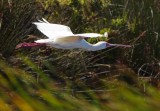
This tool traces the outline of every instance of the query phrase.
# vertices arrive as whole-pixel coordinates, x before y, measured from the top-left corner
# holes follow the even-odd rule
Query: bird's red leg
[[[21,48],[24,47],[28,47],[41,46],[46,46],[46,44],[44,43],[29,43],[23,42],[25,43],[21,43],[17,45],[15,49]]]

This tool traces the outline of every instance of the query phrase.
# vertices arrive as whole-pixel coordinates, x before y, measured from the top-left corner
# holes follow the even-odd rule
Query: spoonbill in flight
[[[89,51],[95,51],[104,49],[112,46],[121,47],[132,47],[129,45],[115,44],[111,44],[105,41],[101,41],[95,44],[91,44],[86,41],[85,38],[103,37],[108,37],[108,33],[106,32],[105,31],[104,35],[96,33],[87,33],[77,34],[73,34],[71,30],[68,26],[58,24],[54,24],[50,23],[46,20],[43,18],[42,20],[38,20],[39,22],[32,23],[36,25],[38,30],[48,37],[48,39],[42,39],[38,40],[33,43],[22,43],[17,45],[16,48],[26,47],[41,46],[50,46],[61,49],[67,49],[80,48]]]

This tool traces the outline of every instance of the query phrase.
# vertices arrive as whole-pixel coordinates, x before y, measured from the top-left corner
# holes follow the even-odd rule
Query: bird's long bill
[[[117,44],[108,44],[111,46],[120,47],[124,47],[128,48],[133,47],[131,45],[127,45]]]

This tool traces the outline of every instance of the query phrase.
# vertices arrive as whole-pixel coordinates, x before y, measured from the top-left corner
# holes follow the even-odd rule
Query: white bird
[[[112,44],[108,43],[105,41],[101,41],[95,44],[91,44],[86,41],[85,38],[103,37],[108,37],[108,33],[106,32],[105,31],[104,35],[96,33],[87,33],[77,34],[73,34],[70,28],[70,27],[64,25],[56,24],[49,23],[48,21],[43,18],[41,19],[44,21],[38,20],[39,22],[32,23],[36,25],[38,30],[42,32],[42,33],[48,37],[48,39],[41,39],[34,42],[36,43],[22,43],[17,45],[16,48],[25,47],[42,46],[50,46],[61,49],[67,49],[80,48],[89,51],[95,51],[104,49],[112,46],[123,47],[131,47],[130,45]]]

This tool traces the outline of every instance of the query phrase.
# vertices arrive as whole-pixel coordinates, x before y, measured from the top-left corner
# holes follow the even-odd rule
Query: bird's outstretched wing
[[[41,21],[39,22],[33,22],[35,23],[32,23],[36,25],[38,30],[39,30],[45,35],[49,38],[51,39],[54,38],[59,38],[69,36],[73,36],[73,34],[71,30],[68,26],[57,24],[53,24]]]
[[[64,38],[68,37],[67,38],[72,36],[76,37],[80,38],[78,37],[85,38],[91,38],[100,37],[104,36],[104,35],[96,33],[87,33],[77,34],[73,34],[70,28],[70,27],[64,25],[56,24],[49,23],[48,21],[43,18],[41,19],[43,20],[37,20],[40,22],[33,22],[35,23],[32,23],[36,25],[38,30],[39,30],[50,39],[59,38]]]

